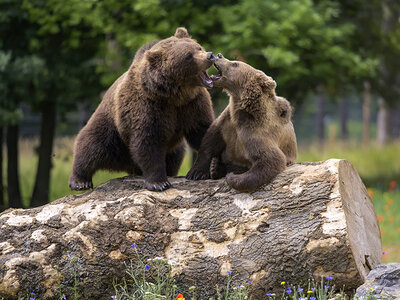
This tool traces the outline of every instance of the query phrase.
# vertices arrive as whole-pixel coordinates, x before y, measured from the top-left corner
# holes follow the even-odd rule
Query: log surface
[[[332,159],[324,162],[295,164],[277,176],[272,183],[251,194],[237,192],[229,187],[224,180],[188,181],[183,178],[170,178],[173,188],[163,192],[150,192],[142,188],[142,178],[126,177],[112,180],[101,185],[92,191],[78,196],[68,196],[41,207],[30,209],[10,209],[0,214],[0,296],[10,299],[27,291],[33,291],[42,299],[51,298],[57,295],[58,277],[65,286],[73,286],[72,268],[74,256],[79,262],[79,280],[85,283],[80,286],[83,298],[106,299],[114,293],[112,286],[113,279],[124,276],[124,262],[130,261],[135,256],[130,244],[137,243],[140,253],[148,257],[163,257],[176,263],[173,267],[173,272],[178,284],[195,285],[199,290],[198,294],[205,298],[214,295],[216,284],[223,285],[228,270],[232,270],[239,282],[252,281],[250,288],[254,299],[263,299],[266,293],[280,290],[280,281],[296,283],[306,280],[311,276],[334,276],[336,286],[346,285],[349,290],[361,285],[371,269],[381,262],[381,244],[379,227],[371,200],[355,169],[348,161]]]

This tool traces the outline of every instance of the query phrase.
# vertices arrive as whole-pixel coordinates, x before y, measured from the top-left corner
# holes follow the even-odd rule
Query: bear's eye
[[[232,67],[238,67],[238,63],[232,63]]]
[[[185,58],[186,60],[190,60],[193,59],[193,55],[194,54],[191,53],[187,54]]]

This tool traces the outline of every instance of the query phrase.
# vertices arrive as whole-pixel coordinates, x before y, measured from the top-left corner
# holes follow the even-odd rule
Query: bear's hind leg
[[[177,146],[174,150],[166,155],[166,168],[167,176],[176,176],[178,173],[180,167],[184,158],[185,152],[185,143],[183,142]]]
[[[118,133],[112,125],[106,126],[103,121],[101,126],[95,126],[94,120],[89,127],[88,124],[78,135],[75,146],[73,168],[72,173],[69,179],[69,186],[71,190],[85,190],[93,188],[92,177],[95,172],[100,169],[104,169],[108,170],[132,172],[133,168],[133,163],[129,154],[129,150],[122,141]]]
[[[249,153],[253,161],[252,167],[246,172],[239,175],[230,173],[226,176],[227,184],[237,190],[243,192],[253,192],[262,185],[270,183],[274,177],[284,170],[286,166],[286,158],[282,151],[277,147],[265,147],[260,151],[257,150],[252,153]]]

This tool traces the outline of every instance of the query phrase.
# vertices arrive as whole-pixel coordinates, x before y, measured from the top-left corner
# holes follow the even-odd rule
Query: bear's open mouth
[[[221,71],[215,63],[214,62],[214,67],[218,70],[219,74],[215,75],[213,75],[210,77],[212,81],[216,81],[222,77],[222,73]]]
[[[200,73],[200,77],[202,81],[203,84],[207,87],[212,88],[213,86],[213,81],[208,75],[206,69],[205,71],[201,71]]]

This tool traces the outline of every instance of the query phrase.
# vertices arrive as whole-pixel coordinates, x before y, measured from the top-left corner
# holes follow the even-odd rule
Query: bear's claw
[[[187,174],[186,177],[186,179],[193,180],[203,180],[210,179],[210,175],[208,171],[206,172],[202,170],[192,168]]]
[[[74,181],[69,183],[69,186],[71,190],[84,190],[93,189],[93,185],[92,181]]]
[[[145,181],[145,185],[144,183],[146,189],[152,191],[163,191],[171,187],[171,183],[167,180],[166,181],[160,182],[151,182]]]

